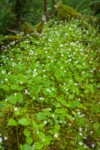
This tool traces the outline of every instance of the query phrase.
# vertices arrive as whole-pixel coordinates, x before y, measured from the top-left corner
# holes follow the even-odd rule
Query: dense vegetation
[[[0,36],[0,44],[4,43],[6,45],[1,46],[0,67],[0,111],[0,149],[3,150],[85,150],[83,149],[92,150],[100,150],[100,126],[99,122],[100,114],[100,103],[99,99],[100,95],[99,89],[100,89],[100,45],[100,33],[98,23],[98,18],[91,16],[86,16],[87,8],[85,1],[80,0],[80,4],[75,0],[74,2],[67,0],[68,4],[77,10],[73,9],[60,3],[56,7],[56,12],[49,10],[53,16],[51,18],[48,14],[47,21],[36,23],[40,20],[43,12],[43,2],[34,1],[34,5],[38,7],[41,3],[42,4],[40,8],[33,11],[37,11],[35,18],[39,14],[39,20],[31,22],[33,10],[31,7],[33,1],[29,0],[30,1],[10,0],[6,1],[0,0],[2,5],[5,1],[5,6],[0,11],[4,11],[4,18],[0,13],[1,21],[0,26],[3,32]],[[16,32],[16,30],[20,30],[14,35],[3,36],[11,32]],[[15,13],[19,8],[16,2],[20,2],[20,14]],[[94,5],[91,0],[87,0],[87,4],[89,3],[92,8]],[[48,2],[48,6],[53,7],[52,3]],[[19,23],[15,23],[19,17]],[[92,11],[87,10],[90,15]],[[12,21],[11,23],[9,20],[9,16]],[[66,1],[62,0],[65,4]],[[97,12],[93,8],[93,11]],[[35,27],[31,24],[35,24]],[[15,26],[18,25],[18,28]]]
[[[100,114],[99,89],[99,52],[100,36],[96,30],[91,26],[88,25],[85,21],[76,19],[72,20],[67,23],[64,21],[56,21],[52,20],[45,24],[42,34],[36,33],[32,36],[27,37],[27,39],[20,42],[18,45],[14,46],[14,42],[9,46],[4,48],[1,57],[1,76],[0,74],[1,82],[0,123],[1,124],[0,133],[0,141],[1,149],[14,150],[19,150],[17,149],[26,150],[39,150],[37,149],[44,150],[51,149],[66,150],[64,149],[73,150],[94,149],[98,150],[100,145],[99,138],[99,112]]]

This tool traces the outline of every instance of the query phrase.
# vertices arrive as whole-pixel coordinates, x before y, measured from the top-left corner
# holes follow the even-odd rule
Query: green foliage
[[[1,57],[0,78],[1,79],[0,86],[0,94],[1,98],[0,105],[0,143],[1,149],[16,150],[45,150],[49,149],[66,150],[77,150],[92,149],[99,149],[100,144],[98,139],[100,138],[99,131],[100,126],[99,123],[100,111],[99,107],[100,103],[99,100],[100,94],[99,90],[100,86],[100,76],[98,72],[100,66],[99,63],[99,53],[100,35],[95,28],[87,23],[87,20],[85,21],[81,19],[74,19],[67,22],[51,20],[43,26],[43,30],[41,34],[35,32],[33,36],[29,36],[18,44],[12,47],[8,46],[3,49]]]
[[[7,2],[3,0],[1,0],[0,3],[0,33],[5,33],[7,28],[11,27],[13,24],[15,20],[15,15],[12,11],[12,5]]]

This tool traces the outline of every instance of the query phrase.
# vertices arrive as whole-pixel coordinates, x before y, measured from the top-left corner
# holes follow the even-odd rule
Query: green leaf
[[[74,94],[70,94],[69,97],[69,99],[74,99]]]
[[[72,121],[73,119],[71,115],[68,114],[66,115],[69,120]]]
[[[45,118],[45,117],[44,113],[40,112],[37,114],[37,119],[40,120],[44,120]]]
[[[9,118],[8,125],[9,126],[17,126],[18,124],[15,120],[11,118],[10,120]]]
[[[19,86],[14,84],[12,85],[11,86],[11,90],[16,90],[20,87]]]
[[[39,142],[35,142],[34,145],[35,149],[37,150],[41,150],[43,146],[44,145]]]
[[[26,137],[30,137],[30,131],[28,129],[24,129],[24,134]]]
[[[34,130],[38,131],[39,130],[39,126],[33,119],[32,124],[33,128],[34,126]]]
[[[18,123],[23,126],[28,126],[30,124],[29,121],[25,118],[23,118],[19,120]]]
[[[38,135],[40,139],[43,139],[45,136],[46,135],[42,132],[38,132],[40,133]]]
[[[33,149],[32,148],[30,145],[27,144],[23,144],[25,145],[20,145],[20,150],[35,150]]]
[[[52,137],[50,136],[45,136],[47,137],[42,138],[42,143],[46,144],[44,145],[49,145],[51,140],[52,140]]]
[[[9,86],[5,85],[3,85],[2,88],[4,91],[9,91],[10,90]]]
[[[26,141],[30,146],[32,144],[33,140],[32,138],[28,137],[27,139],[26,137]]]

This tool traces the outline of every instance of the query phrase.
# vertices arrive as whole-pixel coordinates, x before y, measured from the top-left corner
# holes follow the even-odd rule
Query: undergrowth
[[[73,19],[69,22],[51,21],[45,24],[42,34],[35,33],[35,36],[30,36],[26,39],[22,41],[17,45],[13,45],[13,43],[9,46],[5,47],[2,52],[1,58],[0,77],[1,80],[0,87],[1,92],[0,93],[1,98],[0,105],[0,146],[1,150],[73,150],[82,150],[86,149],[90,150],[93,149],[98,150],[100,146],[100,140],[99,142],[100,134],[100,127],[99,123],[100,111],[99,90],[100,86],[99,79],[99,74],[100,70],[99,61],[100,35],[95,28],[91,26],[84,23],[80,20],[75,19],[74,21]]]

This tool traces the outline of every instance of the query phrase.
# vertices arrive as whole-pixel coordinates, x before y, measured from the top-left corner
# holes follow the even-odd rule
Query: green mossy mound
[[[23,34],[29,34],[35,31],[34,30],[34,29],[32,25],[27,22],[24,22],[22,26],[21,31],[25,33]]]
[[[73,18],[80,18],[81,15],[76,11],[72,8],[66,5],[65,5],[58,3],[56,6],[57,14],[58,18],[62,20],[69,20]]]
[[[89,150],[94,149],[98,150],[100,146],[99,137],[100,139],[99,131],[100,127],[99,123],[100,111],[100,104],[99,100],[100,94],[99,90],[100,86],[100,76],[99,72],[100,68],[99,58],[100,40],[100,35],[95,28],[89,25],[88,27],[87,21],[79,19],[69,20],[67,24],[65,21],[50,20],[50,22],[45,24],[43,28],[42,34],[36,33],[36,36],[28,36],[23,40],[19,42],[16,46],[11,47],[7,47],[3,49],[1,57],[0,78],[1,79],[0,86],[0,94],[1,98],[0,105],[0,146],[1,150],[7,149],[8,150],[79,150],[83,150],[86,148]]]

